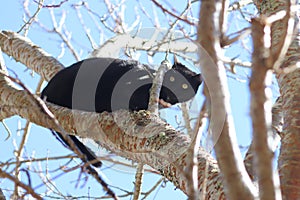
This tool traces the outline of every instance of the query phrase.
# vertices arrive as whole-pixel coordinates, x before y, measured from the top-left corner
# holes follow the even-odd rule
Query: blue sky
[[[251,122],[249,116],[249,100],[248,77],[251,75],[249,69],[241,68],[237,67],[237,75],[228,74],[228,80],[232,110],[239,144],[245,146],[250,145],[251,131]],[[55,156],[64,155],[71,152],[65,149],[53,136],[48,130],[38,126],[32,125],[31,132],[26,145],[25,155],[29,157],[33,156],[37,158],[47,156]],[[59,176],[54,180],[58,188],[62,188],[66,194],[79,195],[98,195],[102,193],[102,188],[94,183],[96,182],[90,177],[84,187],[75,188],[77,179],[80,175],[78,170],[71,173],[61,175],[62,171],[53,173],[50,177]],[[19,144],[23,132],[18,130],[18,128],[23,128],[25,124],[24,120],[18,117],[13,117],[5,121],[12,133],[9,139],[5,140],[7,133],[0,124],[0,144],[1,148],[0,153],[0,162],[4,162],[13,157],[12,153],[16,143]],[[16,0],[14,1],[6,1],[5,6],[0,7],[0,29],[16,31],[23,25],[23,14],[22,1]],[[82,49],[81,59],[85,59],[91,51],[90,43],[82,32],[82,27],[78,22],[73,10],[66,6],[67,18],[66,23],[72,32],[72,37],[76,38],[75,44],[77,49]],[[40,46],[55,57],[58,57],[61,53],[61,47],[59,42],[57,36],[49,34],[38,28],[33,28],[29,33],[28,37],[37,45]],[[111,185],[133,191],[134,172],[132,169],[125,173],[117,168],[113,168],[104,167],[102,171]],[[32,77],[26,67],[16,62],[12,58],[5,56],[5,61],[8,68],[16,73],[19,79],[23,81],[33,92],[39,79],[37,75]],[[226,56],[231,57],[236,57],[248,62],[251,58],[251,41],[248,37],[243,43],[239,43],[228,48],[226,52]],[[168,182],[166,186],[156,190],[148,199],[186,199],[186,196],[180,191],[175,189],[172,183]],[[99,32],[94,25],[87,20],[85,25],[89,27],[98,44],[108,39],[113,35],[104,29]],[[229,32],[233,32],[244,27],[250,25],[245,22],[241,23],[241,16],[237,13],[229,15]],[[33,170],[45,169],[52,170],[65,163],[67,160],[55,162],[50,161],[32,165],[27,167]],[[143,191],[147,191],[161,177],[147,173],[144,178]],[[67,66],[77,61],[67,50],[62,58],[58,59]],[[6,195],[10,194],[9,190],[13,189],[12,184],[7,180],[0,179],[0,184]],[[52,26],[49,20],[49,11],[42,11],[39,15],[40,19],[50,28]],[[41,183],[40,177],[32,175],[35,187]],[[153,14],[150,4],[145,1],[141,1],[148,11]],[[128,3],[127,8],[126,15],[130,16],[134,10]],[[174,8],[183,8],[179,1],[174,1]],[[142,27],[151,25],[150,19],[146,19]],[[242,45],[246,45],[249,51],[241,51]],[[278,94],[276,84],[273,89],[275,97]],[[158,12],[159,19],[165,19],[162,14]],[[133,17],[128,17],[128,23],[134,21]],[[45,187],[40,187],[38,191],[45,192]],[[196,9],[193,13],[196,18],[198,14]],[[249,12],[254,12],[252,7],[249,7]],[[160,60],[156,58],[155,63],[160,63]],[[58,19],[61,15],[58,13],[55,15]],[[32,14],[35,6],[31,6]],[[113,188],[114,191],[119,192],[119,190]],[[22,180],[26,181],[25,175]],[[200,93],[198,98],[201,99]],[[92,1],[88,1],[93,5]],[[87,18],[86,14],[82,14]],[[95,6],[100,6],[96,3]],[[85,183],[82,180],[81,184]],[[75,3],[77,1],[70,1]]]

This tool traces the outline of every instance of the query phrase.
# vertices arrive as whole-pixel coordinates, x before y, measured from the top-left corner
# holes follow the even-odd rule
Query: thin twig
[[[160,3],[155,0],[150,0],[165,13],[168,14],[173,17],[181,21],[188,23],[190,25],[196,26],[196,24],[190,21],[185,18],[181,17],[177,15],[165,8]]]
[[[160,179],[155,183],[153,187],[149,189],[150,190],[142,194],[145,196],[140,200],[145,200],[160,184],[161,186],[161,184],[164,180],[166,178],[162,178]]]
[[[49,160],[53,160],[68,159],[68,158],[71,159],[79,157],[77,156],[71,155],[68,155],[64,156],[51,157],[39,158],[33,158],[24,160],[20,160],[19,163],[21,164],[37,162],[45,161]],[[15,161],[13,162],[6,162],[0,163],[0,168],[4,168],[6,166],[14,165],[18,163]]]
[[[228,9],[228,11],[240,10],[241,8],[248,5],[248,4],[252,4],[253,2],[253,0],[242,0],[240,1],[236,1],[231,4],[230,5]]]
[[[134,185],[135,185],[134,189],[133,200],[138,200],[140,196],[141,192],[142,180],[144,172],[144,164],[140,163],[138,163],[138,165],[136,169],[135,181]]]
[[[39,0],[38,5],[38,7],[36,11],[33,15],[33,16],[29,18],[29,20],[16,32],[19,33],[24,29],[24,36],[26,36],[28,32],[29,28],[33,21],[36,21],[37,16],[43,6],[43,4],[44,0]]]
[[[11,174],[4,172],[0,167],[0,177],[5,178],[6,178],[12,181],[18,186],[22,187],[28,194],[33,195],[31,196],[39,200],[42,200],[42,198],[36,193],[35,192],[31,187],[25,184],[20,181],[19,180],[18,178],[11,175]]]
[[[20,167],[21,165],[20,160],[21,160],[24,149],[24,147],[26,143],[29,136],[31,123],[27,121],[25,126],[24,131],[21,142],[20,143],[19,147],[16,152],[16,158],[15,175],[18,179],[19,177]],[[18,187],[19,186],[15,185],[14,195],[17,196],[18,196]]]
[[[251,33],[251,29],[249,28],[245,28],[243,29],[238,31],[227,36],[223,36],[221,39],[221,46],[224,47],[232,44],[233,43],[246,37]],[[237,35],[231,38],[229,37],[232,35]]]
[[[8,133],[6,139],[5,137],[5,141],[8,140],[11,135],[12,135],[10,129],[9,128],[4,121],[5,120],[1,120],[1,122],[3,126],[7,132]]]
[[[66,33],[66,30],[64,34],[62,31],[63,30],[66,18],[66,13],[64,12],[63,11],[62,16],[58,27],[57,22],[55,16],[54,11],[55,10],[51,9],[49,10],[52,21],[53,26],[53,30],[52,31],[58,35],[66,45],[76,60],[78,61],[81,59],[79,55],[78,54],[70,41],[71,39],[71,34]]]
[[[59,8],[65,3],[69,1],[67,0],[63,0],[57,4],[55,4],[43,5],[43,8]],[[33,1],[36,3],[39,3],[35,0]]]

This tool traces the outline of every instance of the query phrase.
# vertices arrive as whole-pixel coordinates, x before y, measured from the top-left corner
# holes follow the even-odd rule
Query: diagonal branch
[[[47,103],[48,106],[54,114],[66,132],[72,133],[82,137],[89,137],[96,141],[103,147],[121,156],[137,162],[145,163],[158,170],[178,187],[184,191],[187,187],[185,178],[182,173],[186,165],[187,154],[187,150],[190,144],[190,138],[186,135],[177,131],[156,116],[146,111],[148,116],[146,119],[139,119],[139,116],[146,116],[130,114],[128,111],[122,110],[111,113],[104,112],[100,114],[67,109],[62,107],[52,105]],[[50,128],[57,131],[61,131],[54,122],[42,113],[41,109],[30,101],[26,92],[6,87],[2,87],[0,96],[2,107],[0,114],[0,118],[17,114],[30,121],[39,125]],[[199,178],[199,189],[204,178],[208,178],[207,190],[210,196],[224,198],[222,183],[218,168],[214,159],[201,149],[199,149],[198,156],[199,169],[198,174]],[[208,170],[204,173],[201,169],[205,168],[205,162],[209,163]],[[218,185],[218,190],[210,188],[216,184]],[[141,123],[148,124],[141,127]],[[10,98],[4,97],[8,95]],[[139,121],[138,125],[135,121]]]
[[[158,1],[154,0],[150,0],[165,13],[166,13],[175,18],[189,24],[190,25],[195,25],[195,24],[187,19],[180,16],[176,14],[175,14],[167,9],[162,6],[164,5],[161,5]]]
[[[17,177],[15,177],[12,175],[3,171],[4,170],[0,169],[0,176],[1,178],[5,178],[10,180],[12,181],[16,184],[21,187],[29,194],[33,197],[38,200],[42,200],[42,197],[35,192],[31,187],[30,185],[27,185],[20,181],[19,180]],[[22,195],[25,196],[25,195],[26,194]]]
[[[50,110],[55,115],[61,126],[68,133],[90,138],[94,140],[100,145],[108,150],[113,152],[120,156],[127,158],[136,162],[147,164],[159,171],[185,193],[188,186],[184,172],[189,161],[188,154],[188,150],[191,144],[191,140],[189,136],[179,132],[157,116],[147,111],[142,111],[133,113],[123,110],[116,111],[112,113],[103,112],[101,114],[68,109],[47,103]],[[14,57],[18,60],[34,69],[44,77],[48,79],[60,69],[61,65],[53,58],[34,45],[27,39],[17,36],[16,34],[3,31],[0,35],[0,46],[3,47],[5,53]],[[57,131],[61,131],[53,121],[43,113],[40,107],[36,105],[36,102],[31,100],[31,96],[26,93],[26,91],[19,90],[4,84],[0,84],[0,118],[3,119],[9,116],[18,115],[34,123]],[[198,187],[199,191],[207,191],[205,198],[221,199],[225,199],[222,178],[215,159],[201,148],[199,148],[197,157],[198,161]],[[49,66],[43,67],[47,60]],[[31,56],[27,53],[30,52]]]
[[[220,35],[218,17],[215,16],[217,12],[216,9],[221,7],[221,2],[209,1],[202,1],[200,11],[198,30],[198,36],[200,59],[201,72],[202,72],[206,86],[205,94],[211,106],[211,123],[210,128],[213,139],[217,160],[223,175],[227,193],[226,194],[229,199],[254,199],[256,191],[244,167],[238,146],[233,121],[231,114],[229,98],[229,94],[225,69],[223,63],[216,58],[223,56],[218,54],[222,54],[219,37]]]
[[[48,82],[59,70],[63,69],[63,65],[59,62],[53,57],[37,46],[32,43],[29,39],[13,32],[5,31],[0,31],[0,47],[4,53],[8,55],[13,57],[17,61],[19,61],[42,76]]]

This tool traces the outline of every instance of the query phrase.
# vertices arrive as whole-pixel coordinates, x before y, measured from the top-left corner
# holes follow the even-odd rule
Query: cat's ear
[[[175,69],[179,67],[185,66],[183,64],[179,62],[176,55],[174,55],[174,63],[172,68]]]
[[[200,73],[199,74],[195,74],[193,77],[197,78],[197,77],[201,79],[202,79],[202,77]]]
[[[174,53],[174,65],[178,64],[179,62],[176,55]]]
[[[197,74],[193,76],[193,78],[197,79],[197,81],[198,79],[201,84],[203,80],[201,74]]]

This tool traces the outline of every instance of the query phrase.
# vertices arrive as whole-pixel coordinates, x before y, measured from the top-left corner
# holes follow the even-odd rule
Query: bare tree
[[[32,123],[64,133],[73,134],[96,141],[98,145],[119,156],[136,162],[135,191],[126,195],[133,195],[133,199],[145,198],[160,184],[161,180],[145,193],[141,192],[142,178],[144,170],[163,175],[191,199],[298,199],[300,195],[298,169],[299,151],[300,97],[299,42],[298,15],[299,5],[294,1],[273,0],[265,1],[253,1],[259,15],[254,12],[249,14],[248,9],[254,8],[250,1],[245,0],[231,4],[227,1],[188,1],[180,9],[167,2],[161,3],[155,0],[150,1],[144,4],[140,2],[126,2],[135,8],[126,8],[125,1],[116,2],[104,1],[99,4],[107,10],[103,13],[86,1],[74,4],[66,0],[55,4],[45,4],[43,0],[30,2],[25,0],[23,6],[28,21],[16,32],[0,31],[0,47],[3,53],[14,58],[41,77],[34,94],[29,90],[26,83],[22,83],[15,74],[9,74],[1,58],[0,95],[0,120],[16,115],[28,120],[22,139],[15,152],[15,160],[1,161],[0,177],[14,183],[13,198],[25,198],[29,194],[35,198],[40,199],[48,194],[39,194],[32,185],[29,170],[22,167],[25,163],[40,162],[44,160],[72,159],[84,156],[71,144],[74,155],[36,159],[24,159],[24,148]],[[159,116],[156,110],[132,112],[120,110],[109,113],[94,113],[72,110],[45,102],[36,95],[40,92],[43,81],[48,81],[64,66],[56,59],[68,54],[78,61],[87,55],[117,57],[124,56],[135,58],[139,56],[139,52],[145,52],[150,61],[159,52],[170,52],[195,64],[199,64],[205,83],[203,91],[205,102],[193,121],[186,104],[181,105],[183,124],[184,130],[174,128]],[[238,67],[251,69],[250,87],[251,97],[251,114],[253,133],[253,139],[243,161],[237,141],[231,110],[228,85],[228,75],[238,80],[241,75],[234,72]],[[55,38],[61,48],[56,58],[47,53],[30,40],[30,33],[36,29],[42,30],[42,34]],[[123,196],[114,193],[111,188],[88,163],[82,163],[71,169],[65,169],[64,173],[77,169],[87,172],[96,179],[111,198],[117,199]],[[70,17],[65,7],[72,9],[82,30],[85,40],[89,43],[89,47],[76,40],[66,22]],[[226,50],[237,43],[243,47],[244,52],[252,56],[251,62],[225,57]],[[247,27],[232,33],[228,18],[235,12],[239,13]],[[272,93],[270,89],[272,74],[276,75],[280,89],[280,96],[272,108]],[[216,157],[212,156],[208,149],[200,146],[200,140],[204,132],[210,134]],[[60,194],[46,174],[41,177],[43,183],[56,195],[66,199],[66,194]],[[281,145],[278,163],[278,171],[273,167],[274,153],[281,140]],[[120,165],[129,166],[126,162],[113,161],[108,156],[100,158]],[[253,51],[247,48],[246,38],[250,36],[251,32]],[[43,21],[42,12],[47,12],[50,16],[50,23]],[[156,29],[141,29],[142,21],[151,25]],[[21,181],[20,172],[27,174],[27,181]],[[91,32],[92,28],[97,30],[98,40]],[[127,14],[132,10],[136,11],[134,17]],[[152,169],[144,169],[143,165],[149,165]],[[199,61],[195,59],[195,55],[199,55]],[[151,12],[146,6],[152,6]],[[163,31],[158,27],[167,27]]]

